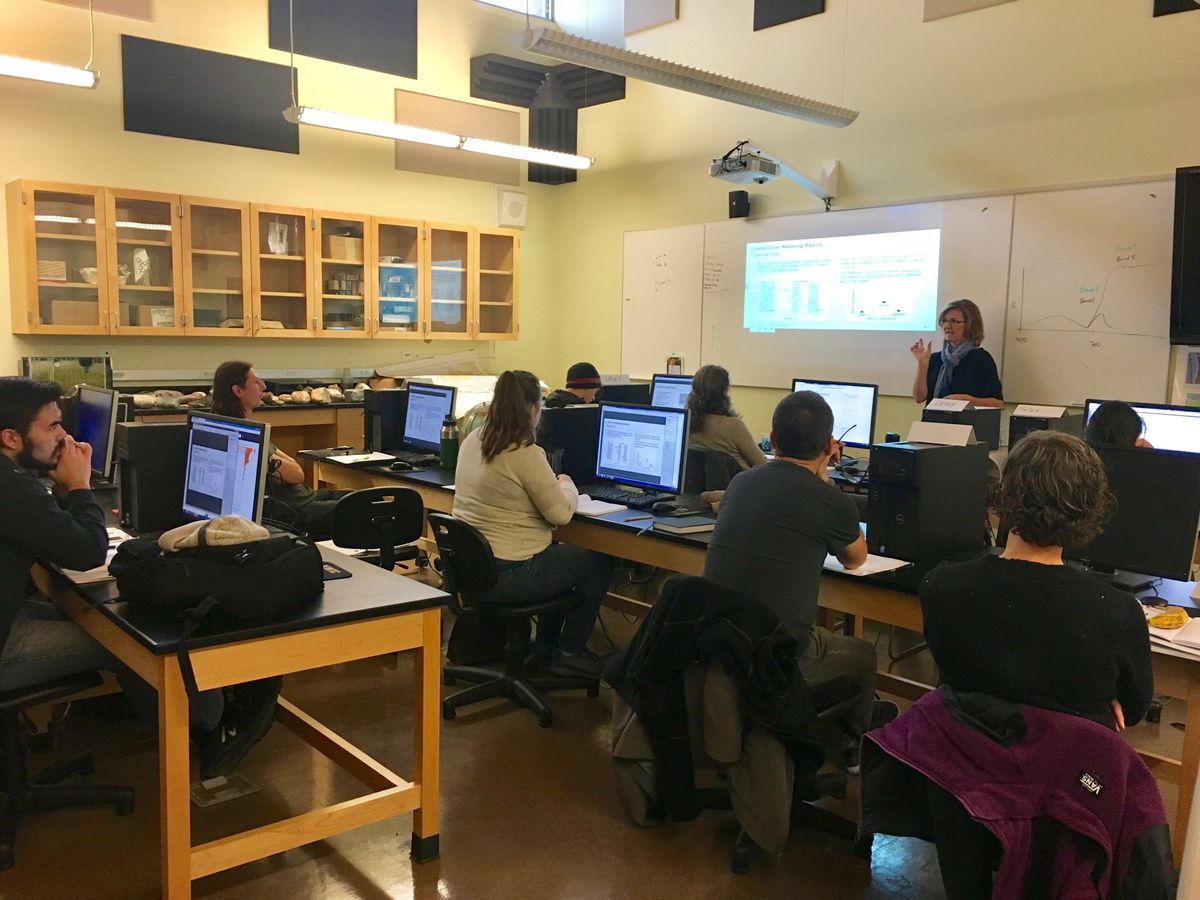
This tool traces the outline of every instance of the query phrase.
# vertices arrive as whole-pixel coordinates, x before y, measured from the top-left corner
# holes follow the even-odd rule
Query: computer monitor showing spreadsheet
[[[446,386],[411,382],[408,385],[408,396],[403,437],[403,443],[407,448],[420,451],[437,452],[440,448],[440,430],[446,416],[453,413],[456,388]]]
[[[793,380],[792,391],[812,391],[822,396],[831,408],[834,418],[833,436],[848,446],[863,448],[869,447],[873,441],[878,385],[813,380],[797,378]]]
[[[1129,404],[1145,423],[1144,438],[1156,449],[1200,453],[1200,408],[1148,403]],[[1104,400],[1089,399],[1085,405],[1086,422],[1090,422],[1092,416]]]
[[[651,396],[650,405],[657,407],[680,409],[686,408],[687,401],[692,389],[692,375],[677,375],[655,374],[652,378]]]
[[[688,434],[688,414],[685,410],[603,403],[600,407],[599,437],[596,460],[596,479],[679,494],[683,486]]]
[[[256,522],[261,521],[270,443],[270,426],[263,422],[192,412],[188,416],[183,502],[183,512],[194,518],[211,519],[223,515],[238,515]]]
[[[76,440],[90,444],[92,451],[91,470],[103,478],[108,478],[111,473],[115,439],[115,431],[118,418],[118,392],[81,383],[77,390],[75,424],[72,435]]]

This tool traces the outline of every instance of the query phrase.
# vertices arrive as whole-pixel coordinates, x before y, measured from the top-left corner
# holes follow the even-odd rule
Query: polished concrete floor
[[[729,813],[707,812],[694,822],[638,829],[625,818],[614,791],[609,754],[610,693],[606,687],[597,701],[579,692],[554,696],[554,727],[541,730],[531,714],[499,702],[469,709],[442,728],[441,859],[417,865],[407,855],[411,824],[407,815],[194,882],[195,896],[219,898],[549,898],[881,898],[933,900],[943,897],[935,854],[920,841],[879,837],[870,862],[853,857],[845,841],[796,828],[779,859],[756,856],[749,874],[737,877],[729,872],[728,848],[736,829]],[[16,868],[0,874],[0,898],[158,897],[157,747],[152,732],[132,721],[107,721],[71,713],[63,723],[59,750],[97,746],[97,771],[90,781],[133,785],[139,794],[135,814],[122,818],[104,810],[40,813],[24,821],[18,841]],[[408,772],[411,759],[412,662],[406,654],[298,674],[286,679],[284,694],[291,700],[400,773]],[[259,792],[193,813],[194,840],[206,840],[356,795],[358,785],[284,729],[276,726],[250,754],[240,770],[260,788]],[[1167,707],[1161,726],[1140,726],[1134,742],[1177,757],[1182,739],[1169,723],[1180,718],[1178,707]],[[634,627],[622,615],[606,609],[602,617],[612,638],[622,643]],[[932,672],[926,652],[897,663],[897,670],[919,680]],[[854,818],[858,788],[852,778],[851,795],[830,807]],[[871,632],[885,660],[889,633]],[[595,645],[602,650],[606,638],[598,633]]]

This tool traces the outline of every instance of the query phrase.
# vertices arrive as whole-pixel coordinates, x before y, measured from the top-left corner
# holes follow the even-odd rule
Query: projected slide
[[[931,331],[936,327],[940,229],[914,231],[753,243],[746,245],[744,327],[750,332],[767,333],[790,329]]]

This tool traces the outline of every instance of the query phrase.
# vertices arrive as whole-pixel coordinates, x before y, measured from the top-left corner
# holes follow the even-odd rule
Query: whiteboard
[[[682,356],[686,373],[699,368],[701,355],[701,305],[705,230],[703,225],[690,225],[659,230],[626,232],[624,238],[621,365],[624,373],[636,378],[646,378],[665,371],[666,358],[670,355]]]
[[[967,296],[981,307],[988,346],[1001,348],[1003,341],[1013,200],[1011,196],[942,201],[880,208],[823,212],[758,220],[734,220],[706,225],[704,242],[703,339],[700,361],[725,366],[735,384],[789,388],[794,377],[876,383],[884,394],[909,395],[916,366],[907,348],[918,338],[931,339],[937,332],[781,330],[771,333],[752,333],[743,327],[746,243],[754,242],[941,228],[938,295],[943,302]]]
[[[1015,204],[1007,327],[1004,358],[1005,398],[1026,402],[1079,405],[1089,398],[1163,402],[1167,389],[1174,184],[1163,181],[1017,195]]]

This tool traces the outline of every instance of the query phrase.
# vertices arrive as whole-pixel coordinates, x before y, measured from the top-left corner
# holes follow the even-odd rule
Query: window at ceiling
[[[477,0],[483,3],[521,13],[527,13],[532,16],[549,20],[553,18],[553,0]]]

